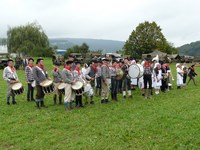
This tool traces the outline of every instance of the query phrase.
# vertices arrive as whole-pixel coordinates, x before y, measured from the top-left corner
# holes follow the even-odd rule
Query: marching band
[[[36,62],[36,66],[34,66],[34,58],[28,58],[28,64],[25,69],[25,78],[28,85],[27,97],[27,101],[36,101],[36,108],[46,107],[44,104],[44,96],[47,94],[54,94],[53,99],[55,106],[56,104],[57,96],[61,105],[63,100],[64,100],[65,111],[68,111],[74,108],[73,103],[74,101],[76,108],[84,107],[83,102],[84,97],[86,106],[88,103],[88,96],[90,99],[90,104],[94,104],[94,96],[101,96],[101,103],[109,103],[109,95],[111,95],[111,100],[118,101],[117,94],[121,92],[124,99],[128,98],[132,98],[131,88],[131,84],[138,86],[141,91],[142,95],[145,99],[151,99],[154,90],[156,95],[160,94],[160,90],[163,92],[168,92],[172,85],[173,75],[169,65],[159,60],[158,56],[152,59],[148,54],[147,58],[140,64],[134,60],[125,59],[120,61],[114,60],[111,61],[106,58],[97,61],[93,59],[89,65],[85,63],[82,69],[80,61],[74,61],[74,57],[67,60],[63,70],[60,70],[60,65],[56,63],[52,71],[53,81],[49,77],[46,69],[44,66],[44,58],[38,58]],[[7,98],[7,104],[10,105],[10,97],[12,97],[12,104],[16,104],[15,95],[23,94],[24,88],[18,79],[18,77],[15,69],[13,66],[13,59],[8,59],[8,65],[3,72],[3,79],[8,83]],[[177,82],[177,90],[185,86],[187,76],[189,76],[188,84],[192,79],[195,86],[196,85],[194,77],[197,75],[193,64],[189,69],[185,63],[182,67],[179,63],[176,64]],[[34,100],[34,88],[36,88],[36,97]],[[62,95],[64,95],[64,99],[63,99]]]

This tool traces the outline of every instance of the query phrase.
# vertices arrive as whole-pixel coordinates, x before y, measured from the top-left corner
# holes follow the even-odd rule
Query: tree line
[[[29,23],[25,25],[22,25],[14,27],[9,27],[7,33],[7,38],[6,40],[9,52],[12,52],[21,54],[21,53],[28,56],[52,56],[53,52],[55,48],[50,47],[48,37],[45,33],[41,26],[38,23],[34,22],[33,23]],[[122,50],[120,50],[117,52],[127,55],[131,55],[131,57],[136,58],[141,58],[142,54],[150,53],[151,52],[155,50],[157,50],[170,54],[179,52],[178,51],[178,49],[173,46],[173,44],[168,42],[164,36],[162,32],[162,29],[154,22],[150,22],[146,21],[144,22],[139,24],[132,32],[129,37],[126,41]],[[85,53],[90,52],[89,47],[86,43],[81,44],[83,45],[76,45],[66,50],[65,57],[66,57],[71,53],[81,53],[84,58],[86,54]],[[5,43],[5,39],[3,42]]]

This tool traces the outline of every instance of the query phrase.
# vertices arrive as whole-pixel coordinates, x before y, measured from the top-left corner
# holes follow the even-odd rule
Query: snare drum
[[[60,83],[57,88],[58,88],[58,93],[63,94],[65,94],[65,88],[67,84],[65,83]]]
[[[22,83],[14,83],[12,86],[12,91],[14,95],[19,95],[23,93],[24,91],[24,89]]]
[[[137,66],[138,66],[140,71],[139,72],[138,78],[142,77],[144,72],[144,68],[141,64],[137,64]]]
[[[140,73],[140,68],[137,66],[139,65],[133,64],[130,66],[129,67],[128,73],[129,77],[131,77],[133,79],[138,78],[138,77]]]
[[[72,89],[75,91],[76,95],[82,95],[84,92],[83,82],[79,81],[77,81],[72,85]]]
[[[45,80],[39,85],[41,85],[43,90],[44,94],[50,94],[54,92],[55,91],[55,87],[52,80]]]

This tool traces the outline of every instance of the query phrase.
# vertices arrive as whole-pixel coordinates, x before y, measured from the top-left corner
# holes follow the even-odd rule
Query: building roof
[[[151,55],[151,57],[156,57],[157,55],[161,58],[165,57],[166,55],[167,57],[167,53],[162,52],[157,50],[156,50],[152,52],[147,54],[142,54],[142,57],[145,58],[148,56],[146,55]]]

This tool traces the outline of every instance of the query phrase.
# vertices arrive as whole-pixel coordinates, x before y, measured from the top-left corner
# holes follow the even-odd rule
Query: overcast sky
[[[43,28],[49,38],[54,37],[84,38],[104,39],[108,39],[124,41],[127,40],[133,29],[135,29],[138,24],[145,21],[155,21],[162,29],[162,31],[167,40],[176,46],[180,46],[184,44],[200,40],[200,0],[0,0],[0,37],[6,37],[8,26],[14,27],[12,26],[24,25],[30,22],[37,21]]]

